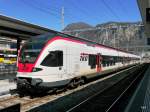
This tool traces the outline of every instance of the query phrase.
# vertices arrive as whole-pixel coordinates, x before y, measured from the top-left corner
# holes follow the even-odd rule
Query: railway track
[[[77,111],[84,112],[100,112],[98,111],[105,112],[120,112],[124,110],[126,105],[127,104],[129,100],[128,97],[130,96],[129,92],[132,93],[130,92],[134,90],[130,90],[134,88],[135,90],[135,86],[137,86],[138,81],[142,78],[143,74],[147,68],[147,64],[146,66],[144,66],[139,69],[134,71],[124,78],[111,86],[103,89],[104,90],[99,91],[87,98],[82,101],[74,106],[67,110],[65,111],[70,112],[79,112]],[[136,75],[133,75],[134,74]]]
[[[21,104],[21,110],[22,112],[27,111],[31,109],[46,103],[49,102],[53,101],[60,98],[61,97],[71,94],[77,91],[79,91],[84,88],[88,87],[89,85],[94,84],[100,81],[102,81],[106,79],[110,78],[116,75],[117,74],[119,74],[117,73],[110,75],[105,77],[92,82],[86,84],[82,86],[80,86],[77,88],[67,91],[61,92],[58,94],[47,94],[49,95],[39,97],[31,98],[29,96],[21,97],[17,96],[19,95],[12,96],[5,98],[0,99],[0,109],[3,108],[5,108],[9,106],[10,105],[16,104],[19,103]],[[68,111],[72,110],[71,111],[77,107],[79,106],[76,106],[71,109],[69,110]],[[127,70],[123,70],[119,72],[120,73],[125,71]],[[130,69],[135,67],[130,67],[132,68],[127,68]],[[89,101],[87,100],[83,102]],[[88,99],[90,99],[89,97]]]
[[[41,97],[34,98],[30,98],[30,96],[20,97],[17,95],[8,97],[4,98],[1,98],[0,101],[0,109],[5,108],[9,106],[14,105],[20,103],[21,105],[21,111],[23,111],[23,112],[28,110],[30,108],[36,105],[37,105],[37,102],[39,104],[46,103],[47,99],[49,102],[50,99],[54,99],[54,96],[56,95],[49,95]]]

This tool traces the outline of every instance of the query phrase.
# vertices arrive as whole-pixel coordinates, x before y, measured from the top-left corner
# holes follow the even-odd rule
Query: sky
[[[60,31],[63,29],[62,20],[62,9],[64,6],[64,24],[65,26],[71,23],[82,22],[84,22],[94,26],[97,24],[99,24],[111,21],[122,22],[132,22],[141,21],[141,17],[138,6],[137,5],[137,0],[0,0],[0,14],[15,18],[27,22],[45,27],[55,30]]]

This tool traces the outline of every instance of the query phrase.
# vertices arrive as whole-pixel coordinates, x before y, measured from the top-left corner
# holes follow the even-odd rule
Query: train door
[[[97,70],[97,72],[101,72],[101,62],[102,58],[100,54],[97,54],[96,57]]]
[[[80,64],[79,60],[80,62],[79,52],[78,48],[75,46],[71,46],[73,47],[68,47],[67,50],[67,66],[66,64],[67,68],[66,66],[67,72],[67,77],[69,78],[76,77],[74,76],[78,75],[80,66],[79,64]]]
[[[49,50],[49,53],[42,62],[41,64],[42,66],[46,66],[45,70],[45,74],[47,74],[55,77],[62,78],[63,78],[64,74],[66,74],[66,47],[64,46],[59,47],[61,46],[57,47],[59,48],[55,47],[55,49]]]
[[[66,61],[67,63],[67,56],[66,58],[67,54],[66,56],[66,50],[67,50],[65,46],[64,45],[61,49],[60,47],[58,51],[60,51],[60,55],[58,57],[59,59],[62,58],[62,65],[60,66],[58,66],[58,73],[59,77],[63,78],[67,71],[66,65],[67,67],[66,63],[67,65]]]

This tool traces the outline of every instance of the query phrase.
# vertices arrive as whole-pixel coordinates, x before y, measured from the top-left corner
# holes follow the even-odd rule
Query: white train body
[[[51,33],[50,36],[52,37],[47,40],[48,41],[44,40],[44,42],[40,45],[38,41],[44,37],[35,37],[28,42],[22,47],[18,60],[18,69],[17,78],[18,84],[27,83],[32,85],[33,86],[37,86],[53,88],[66,85],[69,84],[72,79],[77,78],[85,77],[86,78],[94,76],[99,75],[105,71],[112,69],[116,69],[120,67],[130,65],[139,62],[140,57],[136,55],[121,51],[113,48],[98,44],[82,39],[81,39],[74,37],[66,37],[62,35],[57,35],[51,36]],[[34,48],[34,44],[36,44],[40,46]],[[44,36],[49,38],[49,34]],[[30,43],[29,45],[27,44]]]

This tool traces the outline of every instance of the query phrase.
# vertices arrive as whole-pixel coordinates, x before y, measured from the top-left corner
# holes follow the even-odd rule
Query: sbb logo
[[[80,61],[87,61],[88,59],[88,55],[86,54],[81,54],[80,57]]]

